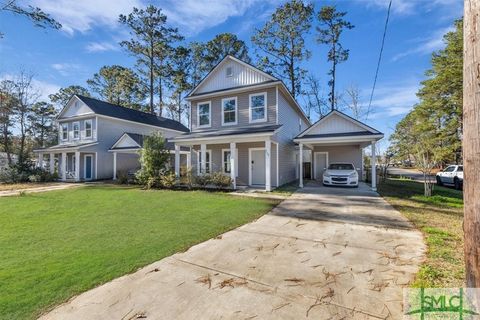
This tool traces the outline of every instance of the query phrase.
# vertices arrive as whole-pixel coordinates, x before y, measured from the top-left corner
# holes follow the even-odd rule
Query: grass
[[[22,183],[8,184],[0,183],[0,191],[6,191],[19,190],[33,188],[41,187],[45,187],[53,185],[58,185],[58,183]]]
[[[229,196],[221,193],[169,191],[143,191],[138,189],[115,186],[93,186],[82,188],[25,195],[21,197],[0,197],[0,246],[1,250],[0,269],[0,319],[30,319],[73,296],[177,252],[185,250],[191,246],[255,219],[269,211],[277,203],[270,200]]]
[[[463,239],[462,223],[463,219],[463,192],[443,187],[435,186],[433,197],[424,197],[423,192],[423,184],[412,181],[396,179],[390,179],[378,186],[379,193],[391,204],[411,221],[417,228],[423,232],[428,247],[426,260],[422,265],[412,286],[417,287],[461,287],[465,286]]]
[[[272,193],[284,195],[290,195],[294,193],[299,187],[298,188],[299,183],[298,180],[295,180],[295,181],[285,184],[273,190]]]

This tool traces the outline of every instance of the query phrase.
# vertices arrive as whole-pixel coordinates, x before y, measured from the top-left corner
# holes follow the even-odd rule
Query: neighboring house
[[[192,154],[188,157],[187,166],[196,174],[222,172],[231,176],[235,188],[239,185],[264,187],[266,191],[298,179],[303,187],[303,162],[311,162],[312,175],[317,179],[329,162],[338,161],[354,163],[358,170],[362,171],[362,153],[365,146],[372,145],[384,136],[380,132],[338,111],[333,111],[312,126],[309,120],[282,81],[232,56],[227,56],[216,66],[210,72],[186,98],[190,103],[190,132],[175,136],[168,141],[175,143],[176,158],[180,159],[182,147],[190,148]],[[180,174],[180,163],[176,160],[175,173]],[[310,159],[305,159],[304,154],[311,155]]]
[[[166,138],[173,137],[190,130],[177,121],[160,117],[155,115],[127,108],[79,95],[74,95],[57,117],[59,136],[57,145],[33,151],[38,154],[39,165],[48,168],[51,172],[57,171],[62,181],[78,181],[116,178],[117,172],[134,170],[139,167],[138,156],[138,151],[143,144],[143,136],[159,132]],[[48,163],[45,163],[45,155],[48,155]]]
[[[8,167],[8,156],[6,152],[0,152],[0,170]],[[13,154],[10,154],[11,163],[14,164],[16,163],[18,158],[17,155]]]

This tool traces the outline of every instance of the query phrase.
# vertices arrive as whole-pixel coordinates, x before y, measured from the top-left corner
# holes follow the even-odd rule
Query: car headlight
[[[329,178],[330,176],[331,175],[327,172],[326,171],[323,175],[323,177],[325,177]]]
[[[353,178],[357,177],[357,172],[354,172],[349,175],[350,178]]]

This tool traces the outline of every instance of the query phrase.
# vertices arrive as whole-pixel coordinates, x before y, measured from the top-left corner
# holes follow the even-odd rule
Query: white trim
[[[278,86],[275,87],[276,91],[276,106],[275,104],[276,112],[276,123],[278,126],[279,122],[279,106],[278,108],[279,104],[278,101],[279,97],[278,90]]]
[[[84,180],[86,180],[88,181],[93,179],[93,173],[92,175],[93,167],[93,155],[91,154],[84,154]],[[86,162],[87,164],[86,158],[89,157],[91,158],[91,168],[90,177],[88,180],[86,173],[87,173],[86,168]]]
[[[197,114],[197,124],[196,128],[207,128],[211,127],[212,119],[211,120],[212,110],[212,106],[211,101],[202,101],[204,102],[199,102],[196,104]],[[205,105],[203,104],[208,104],[209,106],[209,124],[207,125],[200,125],[200,120],[199,105]]]
[[[238,123],[238,101],[237,96],[233,96],[235,97],[231,97],[223,98],[221,101],[221,116],[222,126],[228,126],[237,125]],[[235,117],[235,122],[231,122],[227,123],[224,122],[224,112],[225,114],[224,105],[224,101],[230,101],[233,100],[235,101],[235,111],[234,109]]]
[[[252,151],[261,151],[261,150],[265,151],[265,147],[254,147],[252,148],[248,148],[248,168],[249,174],[248,172],[249,178],[248,185],[251,186],[252,184],[252,168],[251,163],[252,155]]]
[[[227,152],[231,152],[231,149],[229,148],[225,148],[227,149],[222,149],[221,157],[222,155],[221,161],[222,173],[227,174],[231,174],[226,172],[225,173],[224,163],[225,165],[224,158],[224,153]],[[240,176],[238,174],[238,148],[235,148],[235,171],[236,177]]]
[[[268,109],[267,104],[268,106],[267,99],[267,92],[258,92],[260,93],[255,93],[249,94],[249,123],[257,123],[266,122],[268,119]],[[260,96],[263,95],[264,97],[264,118],[260,119],[252,120],[252,100],[251,100],[253,96]]]
[[[99,179],[98,178],[98,173],[97,175],[98,171],[98,152],[95,152],[95,180]]]
[[[85,135],[85,139],[92,139],[93,137],[93,119],[88,119],[84,120],[84,127]],[[90,123],[90,136],[87,136],[87,123]]]
[[[378,135],[355,136],[328,137],[312,138],[299,138],[294,139],[292,140],[296,143],[332,143],[365,142],[369,142],[373,139],[378,141],[384,137],[384,136],[385,135],[382,134]]]
[[[211,149],[207,149],[205,154],[209,154],[209,161],[206,161],[206,164],[209,163],[209,172],[205,172],[211,175],[212,171],[212,151]],[[201,154],[201,150],[194,150],[195,154],[196,152],[197,164],[197,174],[200,175],[200,163],[201,159],[200,154]],[[205,168],[207,168],[206,166],[205,164]]]
[[[326,166],[328,169],[329,161],[329,152],[324,152],[317,151],[312,153],[314,154],[313,158],[314,172],[313,180],[316,180],[317,174],[317,154],[325,154],[326,156]]]
[[[110,149],[114,149],[119,143],[123,138],[125,136],[129,134],[127,133],[123,133],[122,135],[115,143]],[[134,139],[130,137],[135,143],[140,149],[141,147]]]
[[[91,143],[90,143],[79,146],[72,145],[68,147],[63,147],[60,145],[59,144],[60,147],[59,148],[55,148],[39,149],[33,150],[34,153],[43,152],[60,152],[58,153],[65,152],[71,152],[82,149],[82,148],[91,146],[96,145],[99,143],[97,142],[93,142]]]
[[[80,140],[81,136],[81,132],[80,121],[74,121],[76,122],[72,122],[72,139],[75,140]],[[78,126],[78,136],[79,137],[75,138],[75,127],[76,123]]]
[[[273,142],[276,146],[276,187],[278,187],[280,186],[279,181],[279,143],[277,142]]]
[[[227,55],[224,59],[217,64],[205,77],[205,78],[201,80],[199,84],[188,94],[187,99],[198,90],[207,79],[209,79],[212,74],[224,64],[229,59],[239,63],[244,66],[262,74],[262,75],[271,80],[279,80],[261,70],[250,65],[230,55]]]
[[[166,139],[170,142],[176,142],[182,144],[182,145],[201,144],[202,141],[209,141],[210,144],[220,143],[237,142],[263,142],[267,138],[272,136],[277,133],[281,127],[272,132],[266,133],[235,134],[222,136],[222,137],[217,136],[211,137],[201,137],[186,139],[178,138],[174,138]],[[212,141],[219,141],[217,142],[210,142]],[[254,139],[248,139],[252,137]]]

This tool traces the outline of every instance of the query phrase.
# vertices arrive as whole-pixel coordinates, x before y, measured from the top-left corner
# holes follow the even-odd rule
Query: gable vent
[[[233,68],[231,67],[227,67],[226,70],[226,77],[232,77],[233,75]]]

